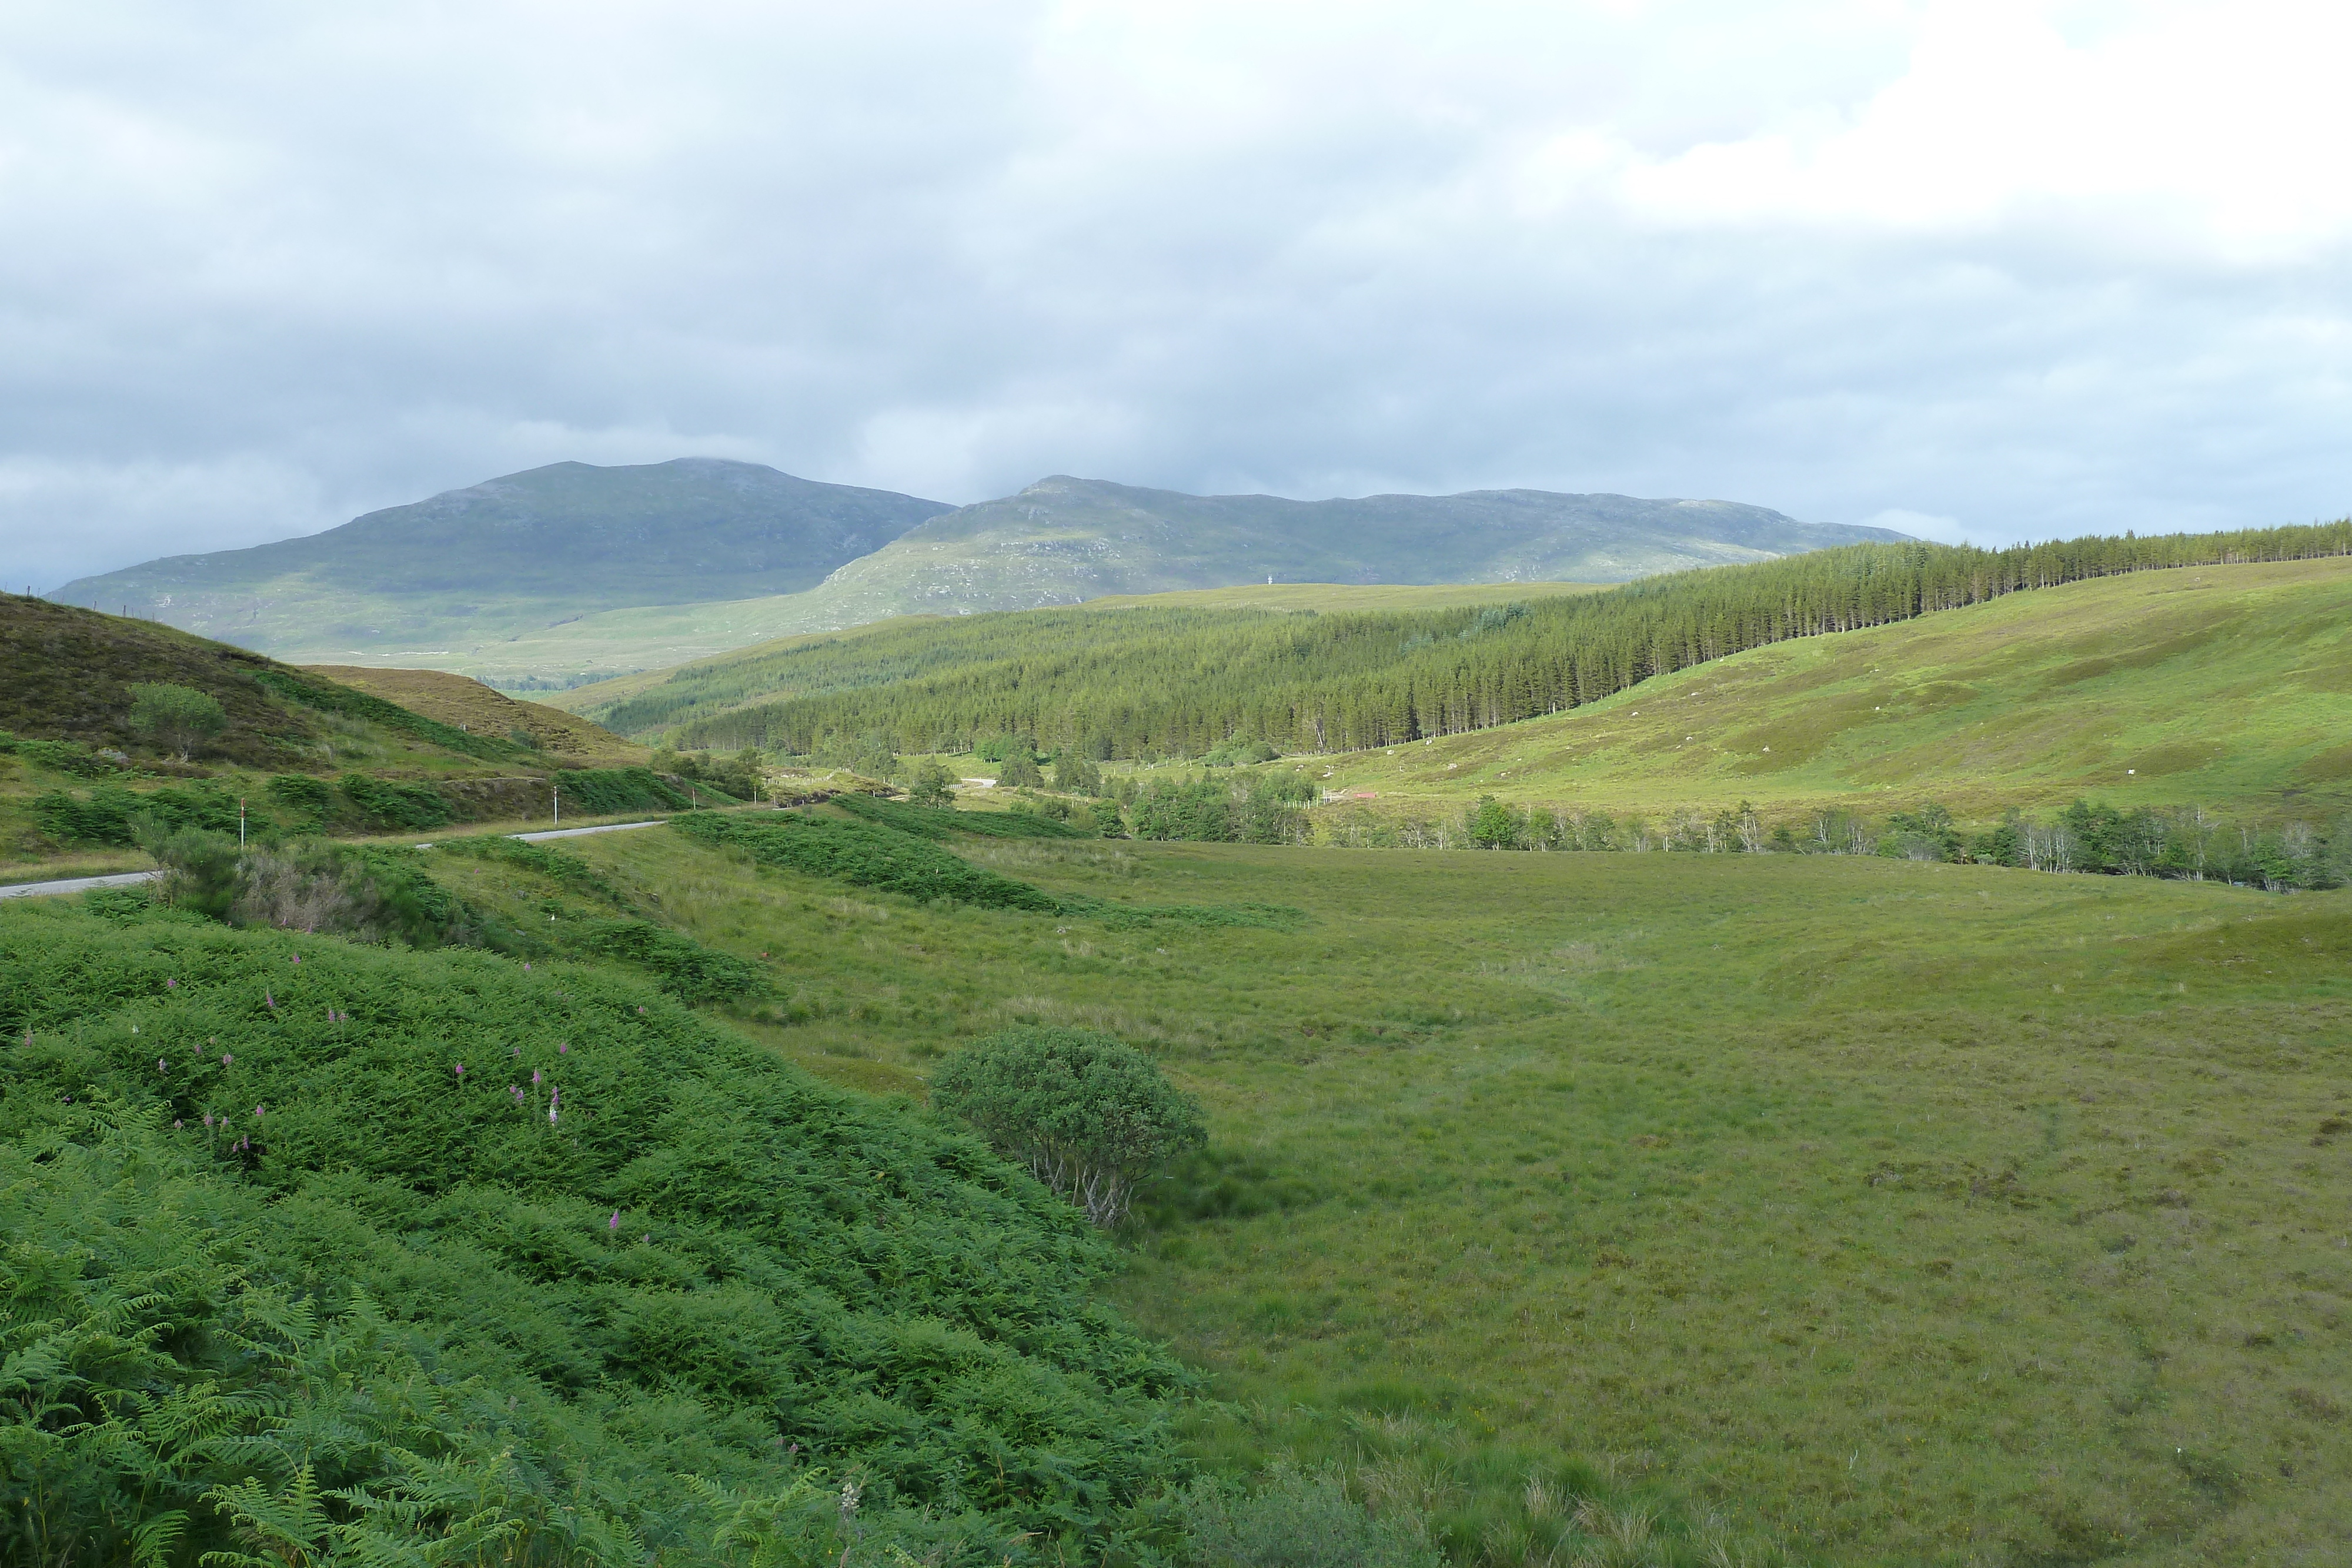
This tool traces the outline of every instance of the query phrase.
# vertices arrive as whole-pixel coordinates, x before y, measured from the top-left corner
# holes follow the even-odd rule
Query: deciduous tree
[[[1095,1226],[1110,1228],[1128,1214],[1138,1187],[1176,1155],[1205,1144],[1206,1128],[1199,1104],[1170,1083],[1149,1055],[1108,1035],[1069,1029],[1031,1028],[1005,1030],[963,1048],[949,1058],[932,1082],[932,1103],[971,1123],[1002,1154],[1023,1164],[1057,1194],[1081,1207]]]

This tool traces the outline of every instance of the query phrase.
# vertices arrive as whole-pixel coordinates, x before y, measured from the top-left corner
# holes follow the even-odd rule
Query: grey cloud
[[[1190,53],[1123,34],[1119,7],[583,7],[332,9],[21,7],[0,81],[0,575],[46,585],[163,553],[257,542],[556,458],[636,463],[697,452],[766,462],[810,476],[974,501],[1058,471],[1164,487],[1302,495],[1514,486],[1735,498],[1829,522],[1907,510],[1982,540],[2107,529],[2267,524],[2342,513],[2352,347],[2342,236],[2276,260],[2222,259],[2137,229],[2125,206],[2017,207],[1983,223],[1903,229],[1825,220],[1668,221],[1597,185],[1519,189],[1531,148],[1590,127],[1649,157],[1857,106],[1903,66],[1910,37],[1883,7],[1668,6],[1633,13],[1202,10]]]

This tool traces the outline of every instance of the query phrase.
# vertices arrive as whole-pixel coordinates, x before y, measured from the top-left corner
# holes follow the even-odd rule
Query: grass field
[[[2153,571],[2045,589],[1886,626],[1769,645],[1680,672],[1565,715],[1330,760],[1327,787],[1374,792],[1390,810],[1481,796],[1658,814],[1681,804],[1713,809],[1748,799],[1785,817],[1818,805],[1900,806],[1934,798],[1963,816],[1997,817],[2005,805],[2038,808],[2087,795],[2122,804],[2207,802],[2324,819],[2352,804],[2352,559],[2338,559]]]
[[[1605,1493],[1615,1562],[1770,1561],[1899,1564],[2327,1563],[2352,1532],[2352,1380],[2340,1349],[2352,1300],[2351,894],[2273,896],[2208,885],[1843,858],[1452,854],[1167,845],[1001,843],[964,852],[976,862],[1055,891],[1148,904],[1277,902],[1307,912],[1304,930],[1108,929],[1082,918],[930,908],[772,871],[649,830],[568,846],[700,941],[770,964],[782,991],[740,1027],[837,1082],[913,1094],[943,1048],[1013,1019],[1092,1024],[1149,1045],[1212,1109],[1213,1153],[1150,1219],[1118,1297],[1216,1377],[1192,1440],[1210,1461],[1244,1469],[1285,1452],[1350,1462],[1362,1490],[1430,1505],[1461,1562],[1541,1562],[1562,1527],[1562,1489]],[[435,858],[435,874],[479,897],[560,899],[498,863]]]

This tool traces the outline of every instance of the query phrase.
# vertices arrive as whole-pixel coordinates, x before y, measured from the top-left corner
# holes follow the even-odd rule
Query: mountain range
[[[678,663],[789,633],[832,631],[906,614],[959,614],[1264,581],[1371,584],[1602,582],[1901,536],[1884,529],[1805,522],[1743,503],[1511,490],[1303,501],[1260,495],[1202,497],[1054,475],[1010,497],[960,507],[898,493],[818,483],[745,462],[690,458],[621,468],[560,463],[366,515],[326,532],[247,549],[174,557],[68,584],[51,598],[141,614],[293,661],[434,666],[526,688]]]

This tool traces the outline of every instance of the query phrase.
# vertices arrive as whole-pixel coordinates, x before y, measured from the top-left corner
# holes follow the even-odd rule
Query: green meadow
[[[2352,1375],[2341,1352],[2352,1295],[2351,897],[1847,857],[1452,853],[1013,841],[958,847],[967,860],[1087,907],[1282,904],[1307,916],[1290,930],[953,907],[856,890],[655,829],[566,846],[625,896],[705,944],[762,965],[772,994],[730,1005],[737,1028],[827,1079],[915,1098],[944,1049],[1009,1022],[1081,1023],[1145,1044],[1211,1110],[1211,1151],[1168,1185],[1133,1234],[1114,1301],[1212,1377],[1185,1432],[1201,1463],[1244,1474],[1285,1458],[1345,1465],[1360,1496],[1425,1507],[1460,1563],[2323,1563],[2352,1532]],[[599,913],[516,862],[434,855],[433,874],[469,898],[565,921]]]

